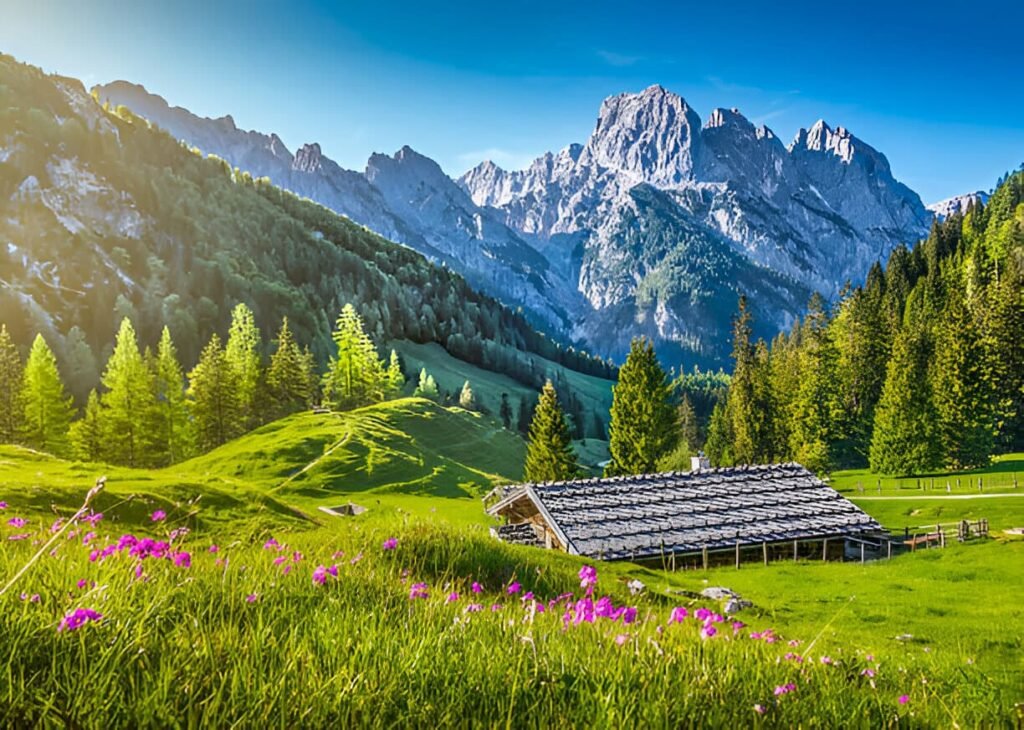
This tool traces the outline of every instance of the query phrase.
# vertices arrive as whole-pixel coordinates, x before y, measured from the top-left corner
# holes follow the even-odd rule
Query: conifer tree
[[[260,421],[256,407],[261,377],[261,337],[255,322],[252,310],[244,303],[240,303],[234,308],[225,351],[226,360],[234,370],[238,391],[238,406],[240,410],[240,416],[246,429],[252,428]]]
[[[505,429],[508,430],[511,428],[513,414],[507,393],[503,392],[501,395],[501,400],[499,410],[499,416]]]
[[[939,458],[935,427],[936,420],[928,374],[928,360],[930,353],[927,337],[919,325],[908,325],[896,335],[892,356],[887,368],[886,379],[876,411],[870,454],[871,471],[903,476],[927,471],[938,466]]]
[[[21,396],[23,385],[23,366],[17,349],[5,325],[0,325],[0,443],[15,443],[19,436],[21,424],[24,416],[24,407],[21,401]]]
[[[832,446],[837,436],[835,427],[837,391],[836,382],[836,352],[827,327],[828,321],[821,295],[815,294],[812,298],[803,328],[803,349],[801,355],[801,381],[792,407],[791,442],[790,449],[796,460],[812,471],[820,473],[830,471],[833,466]]]
[[[386,372],[386,389],[389,397],[396,397],[400,396],[405,385],[405,377],[402,370],[400,359],[396,351],[392,349],[390,354],[389,363]]]
[[[67,393],[58,370],[55,357],[42,336],[37,334],[24,369],[22,394],[20,399],[24,409],[24,416],[22,424],[22,440],[30,447],[56,455],[65,455],[68,445],[68,430],[73,414],[72,399]]]
[[[696,414],[688,394],[684,393],[677,409],[676,414],[678,425],[680,444],[686,444],[687,450],[692,451],[700,448],[701,446]]]
[[[470,410],[475,410],[476,405],[472,389],[468,380],[466,380],[460,392],[459,399],[459,404],[463,409]]]
[[[201,450],[206,451],[217,447],[240,435],[245,431],[240,419],[241,413],[236,369],[229,363],[219,337],[215,334],[202,352],[199,362],[189,374],[189,393],[198,446]]]
[[[70,426],[69,437],[72,454],[79,460],[89,462],[96,462],[103,459],[105,450],[105,439],[103,423],[103,411],[98,393],[93,389],[88,396],[85,408],[81,417]]]
[[[605,470],[606,476],[650,473],[654,471],[660,458],[678,443],[677,426],[673,405],[670,400],[670,384],[666,374],[657,361],[652,342],[637,337],[633,341],[625,363],[620,370],[618,383],[614,386],[609,430],[611,459]]]
[[[150,374],[139,350],[135,332],[130,320],[126,317],[122,320],[116,340],[114,350],[107,364],[101,381],[107,391],[101,398],[103,409],[103,422],[106,445],[106,457],[113,463],[134,466],[142,465],[151,454],[153,439],[151,431],[152,418],[155,402]]]
[[[154,452],[157,462],[162,465],[179,463],[191,453],[192,433],[184,377],[175,346],[168,328],[164,327],[158,346],[153,372],[153,380],[155,393],[154,424]]]
[[[989,349],[969,312],[958,288],[952,288],[948,295],[946,310],[938,320],[933,372],[933,388],[938,436],[946,466],[955,469],[982,467],[988,465],[994,448],[996,428],[995,390],[991,378],[993,370]]]
[[[530,426],[524,473],[525,480],[531,482],[561,481],[570,479],[578,474],[579,469],[572,445],[571,435],[563,413],[553,384],[548,379],[541,392]]]
[[[731,452],[736,463],[752,464],[764,461],[771,444],[771,416],[764,385],[758,382],[761,375],[754,345],[751,341],[751,318],[745,295],[739,298],[739,311],[733,322],[733,373],[731,378],[726,412],[730,421],[732,437]]]
[[[330,363],[328,371],[324,378],[324,397],[333,407],[346,408],[356,407],[383,400],[386,384],[386,373],[372,342],[364,330],[362,320],[351,304],[346,304],[337,320],[333,338],[337,348],[337,353]]]
[[[284,317],[277,338],[277,348],[271,358],[266,377],[267,394],[272,418],[280,418],[308,407],[310,400],[310,377],[306,360],[304,354],[295,341],[290,329],[287,317]]]
[[[427,372],[425,368],[422,368],[419,377],[417,386],[413,393],[414,397],[426,398],[431,400],[438,401],[440,397],[439,389],[433,377]]]
[[[710,419],[704,450],[712,466],[719,467],[730,466],[734,463],[731,452],[732,435],[730,421],[727,415],[725,402],[719,401],[714,406]]]

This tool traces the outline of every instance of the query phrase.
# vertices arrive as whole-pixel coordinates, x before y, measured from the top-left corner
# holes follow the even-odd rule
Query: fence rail
[[[884,490],[914,491],[948,493],[979,492],[995,490],[1017,490],[1021,486],[1017,473],[997,473],[984,475],[970,475],[938,477],[890,478],[875,478],[874,483],[858,481],[852,489],[859,494],[874,492],[880,493]]]
[[[943,523],[936,524],[934,531],[929,530],[923,533],[919,533],[915,530],[912,534],[910,526],[905,528],[903,543],[913,551],[921,547],[927,548],[938,547],[944,548],[948,542],[954,539],[959,542],[965,542],[975,539],[988,537],[989,531],[989,526],[987,518],[977,520],[962,520],[957,522]]]

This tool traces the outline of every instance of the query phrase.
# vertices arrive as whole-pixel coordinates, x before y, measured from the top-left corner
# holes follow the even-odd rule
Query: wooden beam
[[[823,562],[827,561],[828,549],[828,538],[824,538],[822,548],[822,560]]]
[[[769,565],[768,551],[768,547],[767,542],[762,542],[763,560],[765,566]]]
[[[794,539],[793,544],[793,559],[795,562],[798,558],[798,541]]]
[[[702,549],[702,553],[703,569],[706,571],[708,568],[708,550],[705,544]]]
[[[738,539],[735,544],[735,559],[736,569],[740,569],[741,560],[741,556],[740,543]]]

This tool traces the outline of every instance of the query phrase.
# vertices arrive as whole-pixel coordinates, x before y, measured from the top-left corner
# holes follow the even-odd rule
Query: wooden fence
[[[939,547],[944,548],[949,541],[965,542],[974,539],[988,537],[989,527],[987,518],[973,521],[965,520],[956,522],[936,524],[934,530],[927,529],[924,533],[920,533],[908,527],[905,528],[903,542],[912,552],[921,547],[926,548]]]
[[[1020,484],[1017,473],[994,473],[985,475],[969,475],[941,477],[887,478],[876,478],[873,484],[858,481],[855,486],[855,491],[859,494],[866,494],[872,492],[882,493],[883,489],[891,489],[907,491],[950,493],[981,492],[996,490],[1002,491],[1019,488]]]

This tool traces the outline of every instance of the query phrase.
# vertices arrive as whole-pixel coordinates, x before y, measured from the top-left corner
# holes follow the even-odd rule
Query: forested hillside
[[[399,339],[439,343],[458,357],[540,387],[532,353],[585,372],[607,376],[614,372],[610,364],[557,344],[530,327],[521,315],[470,288],[462,278],[326,209],[235,171],[217,158],[204,158],[125,110],[105,111],[76,80],[47,75],[8,56],[0,56],[0,311],[14,341],[24,354],[37,331],[54,350],[69,389],[80,405],[99,382],[100,368],[112,352],[116,330],[126,316],[133,322],[142,347],[155,347],[166,325],[185,368],[191,367],[213,334],[225,336],[233,307],[242,301],[251,307],[264,344],[271,342],[285,315],[298,344],[309,347],[321,368],[332,354],[331,325],[345,303],[354,302],[376,344]]]
[[[911,249],[897,247],[885,266],[873,265],[864,286],[847,291],[831,311],[815,297],[805,318],[770,344],[751,341],[750,315],[743,302],[734,324],[734,369],[727,402],[714,410],[706,447],[716,463],[752,463],[794,459],[820,471],[869,464],[874,471],[899,474],[920,473],[940,467],[957,469],[985,465],[995,452],[1024,449],[1024,169],[1004,179],[986,205],[978,205],[933,225],[929,236]]]

